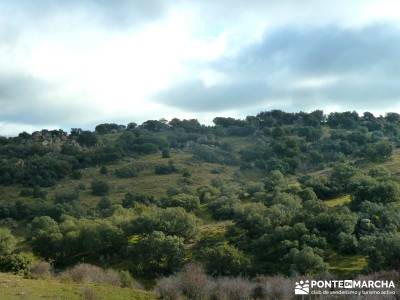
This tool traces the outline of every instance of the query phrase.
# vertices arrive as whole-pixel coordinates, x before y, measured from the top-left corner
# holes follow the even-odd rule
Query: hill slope
[[[19,276],[1,273],[0,274],[0,294],[2,300],[16,300],[27,299],[31,300],[54,299],[64,299],[73,300],[90,299],[113,300],[149,300],[156,299],[155,295],[149,292],[142,291],[123,288],[119,288],[107,285],[103,285],[87,284],[87,285],[71,283],[65,283],[54,280],[25,279]]]

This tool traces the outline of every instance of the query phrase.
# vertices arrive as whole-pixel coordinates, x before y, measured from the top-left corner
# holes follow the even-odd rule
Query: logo
[[[295,294],[298,295],[308,295],[310,290],[310,287],[309,280],[303,281],[302,280],[300,281],[295,283]]]
[[[393,280],[305,280],[295,281],[295,295],[355,295],[359,296],[364,295],[396,295],[395,284]]]

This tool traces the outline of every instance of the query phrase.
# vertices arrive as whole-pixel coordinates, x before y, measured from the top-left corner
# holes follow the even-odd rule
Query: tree
[[[154,197],[140,193],[134,192],[129,192],[127,193],[126,193],[122,202],[123,207],[126,208],[130,208],[134,206],[136,204],[142,204],[149,205],[153,203],[154,203]]]
[[[100,169],[100,174],[103,175],[107,175],[108,174],[108,170],[106,166],[102,166]]]
[[[370,144],[366,149],[366,157],[373,161],[383,161],[389,159],[391,156],[393,151],[393,147],[389,142],[385,141],[382,141],[375,144]]]
[[[30,228],[30,243],[34,252],[47,259],[50,258],[54,259],[60,256],[62,245],[62,240],[63,236],[60,230],[58,223],[51,218],[47,216],[43,216],[41,217],[36,217],[32,222]]]
[[[11,254],[13,252],[14,252],[16,245],[17,242],[15,238],[12,234],[9,229],[5,228],[0,228],[0,256],[3,256]]]
[[[93,180],[91,184],[92,192],[93,195],[98,196],[105,196],[109,194],[110,187],[107,182],[100,180]]]
[[[134,130],[137,126],[138,125],[134,122],[130,122],[129,124],[128,122],[127,129],[128,130]]]
[[[162,158],[170,158],[170,153],[169,149],[163,149],[162,152]]]
[[[279,190],[285,188],[287,183],[286,180],[281,172],[277,170],[273,170],[275,171],[271,171],[266,180],[264,185],[266,190],[269,191]]]
[[[235,247],[225,242],[219,244],[205,248],[200,250],[200,260],[204,263],[208,273],[214,276],[232,276],[245,275],[250,265],[250,260],[245,254],[240,251]]]
[[[145,236],[138,236],[130,241],[129,248],[130,256],[134,264],[134,273],[146,276],[163,275],[168,275],[179,270],[183,264],[185,255],[183,239],[176,236],[165,235],[163,232],[155,231]]]
[[[292,261],[291,268],[291,273],[297,273],[302,275],[306,275],[319,274],[326,272],[328,269],[328,265],[324,262],[323,258],[316,254],[311,247],[306,247],[301,250],[296,249],[292,249],[289,255],[290,255]]]
[[[187,194],[181,193],[170,197],[169,197],[163,200],[161,204],[165,207],[183,207],[186,211],[190,212],[195,210],[199,208],[200,204],[200,202],[199,197]]]
[[[163,122],[155,120],[149,120],[143,123],[142,123],[141,127],[150,131],[156,132],[166,130],[170,129],[169,128],[169,126]]]
[[[100,124],[95,127],[95,131],[100,134],[104,134],[111,133],[119,131],[123,129],[125,129],[125,127],[124,125],[120,125],[113,123],[107,123],[103,124]]]
[[[192,214],[188,213],[181,207],[163,209],[155,208],[135,219],[130,226],[130,232],[138,234],[143,234],[150,233],[154,231],[161,231],[168,235],[175,235],[183,238],[187,240],[192,238],[196,235],[198,230],[197,225],[198,219]]]
[[[93,132],[87,131],[79,131],[79,132],[76,137],[77,141],[81,146],[92,147],[96,145],[97,143],[97,137]],[[74,135],[72,132],[71,135]]]

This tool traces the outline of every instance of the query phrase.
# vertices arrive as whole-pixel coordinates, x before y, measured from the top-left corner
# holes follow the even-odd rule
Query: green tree
[[[110,187],[106,181],[98,180],[93,180],[91,184],[92,192],[93,195],[98,196],[105,196],[109,194],[110,188]]]
[[[323,258],[314,252],[314,250],[310,247],[306,247],[302,250],[294,249],[291,250],[290,255],[292,263],[290,268],[291,272],[303,275],[309,275],[325,273],[328,269],[328,264],[324,262]]]
[[[130,229],[132,233],[143,234],[150,233],[154,231],[159,231],[163,232],[167,235],[174,235],[188,239],[193,238],[197,234],[198,230],[197,226],[198,220],[193,214],[187,213],[182,207],[173,207],[164,209],[159,208],[155,208],[135,219],[131,224]]]
[[[175,236],[166,235],[162,232],[158,231],[154,231],[148,235],[137,237],[130,242],[129,246],[131,259],[134,263],[134,273],[146,276],[163,275],[167,275],[177,271],[182,267],[185,255],[183,239],[179,237]]]
[[[206,268],[208,273],[214,276],[232,276],[245,275],[250,265],[250,259],[242,252],[235,247],[225,242],[219,244],[202,249],[200,253],[200,259],[204,264]]]
[[[12,234],[9,229],[5,228],[0,228],[0,256],[3,256],[11,254],[13,252],[14,252],[16,245],[16,239]]]

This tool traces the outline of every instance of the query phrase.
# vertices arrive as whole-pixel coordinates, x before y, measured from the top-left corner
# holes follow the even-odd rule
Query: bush
[[[107,284],[115,286],[121,286],[121,282],[120,275],[115,271],[111,269],[105,270],[97,266],[83,263],[78,264],[62,273],[62,278],[71,280],[78,283],[96,283]]]
[[[100,169],[100,174],[103,175],[104,175],[108,174],[108,170],[106,166],[102,166]]]
[[[243,253],[235,247],[225,242],[211,247],[207,247],[201,250],[201,258],[205,265],[209,274],[214,275],[225,275],[230,276],[234,275],[245,274],[250,265],[250,261],[248,257]]]
[[[159,296],[163,299],[177,300],[178,299],[192,299],[197,300],[210,299],[210,292],[212,287],[212,283],[206,274],[201,266],[196,264],[190,264],[185,266],[183,270],[177,274],[172,276],[160,279],[157,281],[155,289]]]
[[[218,279],[215,283],[214,287],[210,295],[212,299],[221,300],[247,300],[251,299],[251,295],[253,290],[254,285],[249,281],[245,279],[241,278],[231,278],[223,277]]]
[[[158,294],[161,299],[170,300],[175,300],[182,299],[182,294],[180,286],[178,283],[179,282],[178,277],[174,276],[169,276],[171,277],[165,277],[158,280],[157,280],[155,288],[156,293]]]
[[[45,261],[41,261],[35,264],[36,265],[31,266],[30,271],[30,276],[35,279],[44,279],[51,278],[53,273],[53,269],[50,263],[49,263]]]
[[[16,244],[17,242],[15,238],[12,234],[8,228],[0,228],[0,256],[8,255],[12,253],[15,249]]]
[[[203,269],[200,265],[192,264],[187,264],[184,268],[178,275],[179,285],[183,294],[189,299],[197,299],[199,300],[206,299],[209,292],[210,284],[209,280]]]
[[[133,207],[136,203],[148,205],[153,203],[154,201],[154,197],[140,193],[133,192],[129,192],[127,193],[126,193],[124,198],[122,201],[122,206],[125,208],[129,208]]]
[[[19,195],[22,197],[29,197],[33,196],[33,190],[31,189],[23,189],[21,190]]]
[[[74,170],[71,174],[71,178],[77,180],[81,179],[83,175],[81,171],[79,170]]]
[[[255,279],[255,284],[252,291],[252,297],[255,299],[293,299],[293,290],[294,282],[286,277],[278,276],[270,277],[260,276]]]
[[[82,291],[82,296],[83,300],[97,300],[101,299],[97,294],[95,290],[93,288],[89,287],[84,287]]]
[[[58,203],[65,203],[74,201],[79,200],[79,193],[77,190],[73,190],[71,191],[57,192],[55,196],[55,202]]]
[[[145,276],[152,276],[160,274],[166,275],[175,272],[181,268],[184,262],[185,254],[183,239],[179,237],[166,235],[163,232],[155,231],[150,234],[145,236],[138,236],[137,239],[133,240],[129,246],[130,256],[134,263],[134,269],[135,273]]]
[[[196,196],[181,193],[165,199],[161,204],[165,207],[181,207],[185,209],[186,211],[190,212],[195,210],[199,208],[200,204],[200,199]]]
[[[143,289],[142,285],[135,280],[131,275],[129,271],[120,271],[119,274],[120,275],[121,287],[131,288],[138,289]]]
[[[170,153],[169,149],[163,149],[162,152],[162,158],[170,158]]]
[[[155,208],[135,219],[131,225],[131,233],[142,234],[149,234],[155,231],[161,231],[167,235],[179,236],[184,238],[187,240],[195,237],[198,231],[197,225],[198,219],[192,214],[186,212],[183,208],[177,207],[179,208],[167,208],[165,209]]]
[[[30,269],[32,262],[32,258],[29,256],[25,254],[20,253],[18,254],[14,254],[3,256],[0,257],[0,272],[6,272],[13,273],[19,275],[25,275],[29,274]]]
[[[36,187],[33,188],[32,193],[32,197],[35,198],[46,199],[47,195],[47,192],[36,186]]]
[[[176,167],[174,165],[172,161],[170,160],[168,165],[159,165],[155,166],[155,174],[160,175],[164,175],[174,173],[178,171]]]
[[[105,196],[109,194],[110,187],[107,182],[99,180],[93,180],[91,184],[92,192],[93,195],[98,196]]]
[[[115,170],[115,176],[119,177],[120,178],[129,178],[136,177],[138,174],[137,170],[135,168],[127,166],[123,167],[122,167]]]

